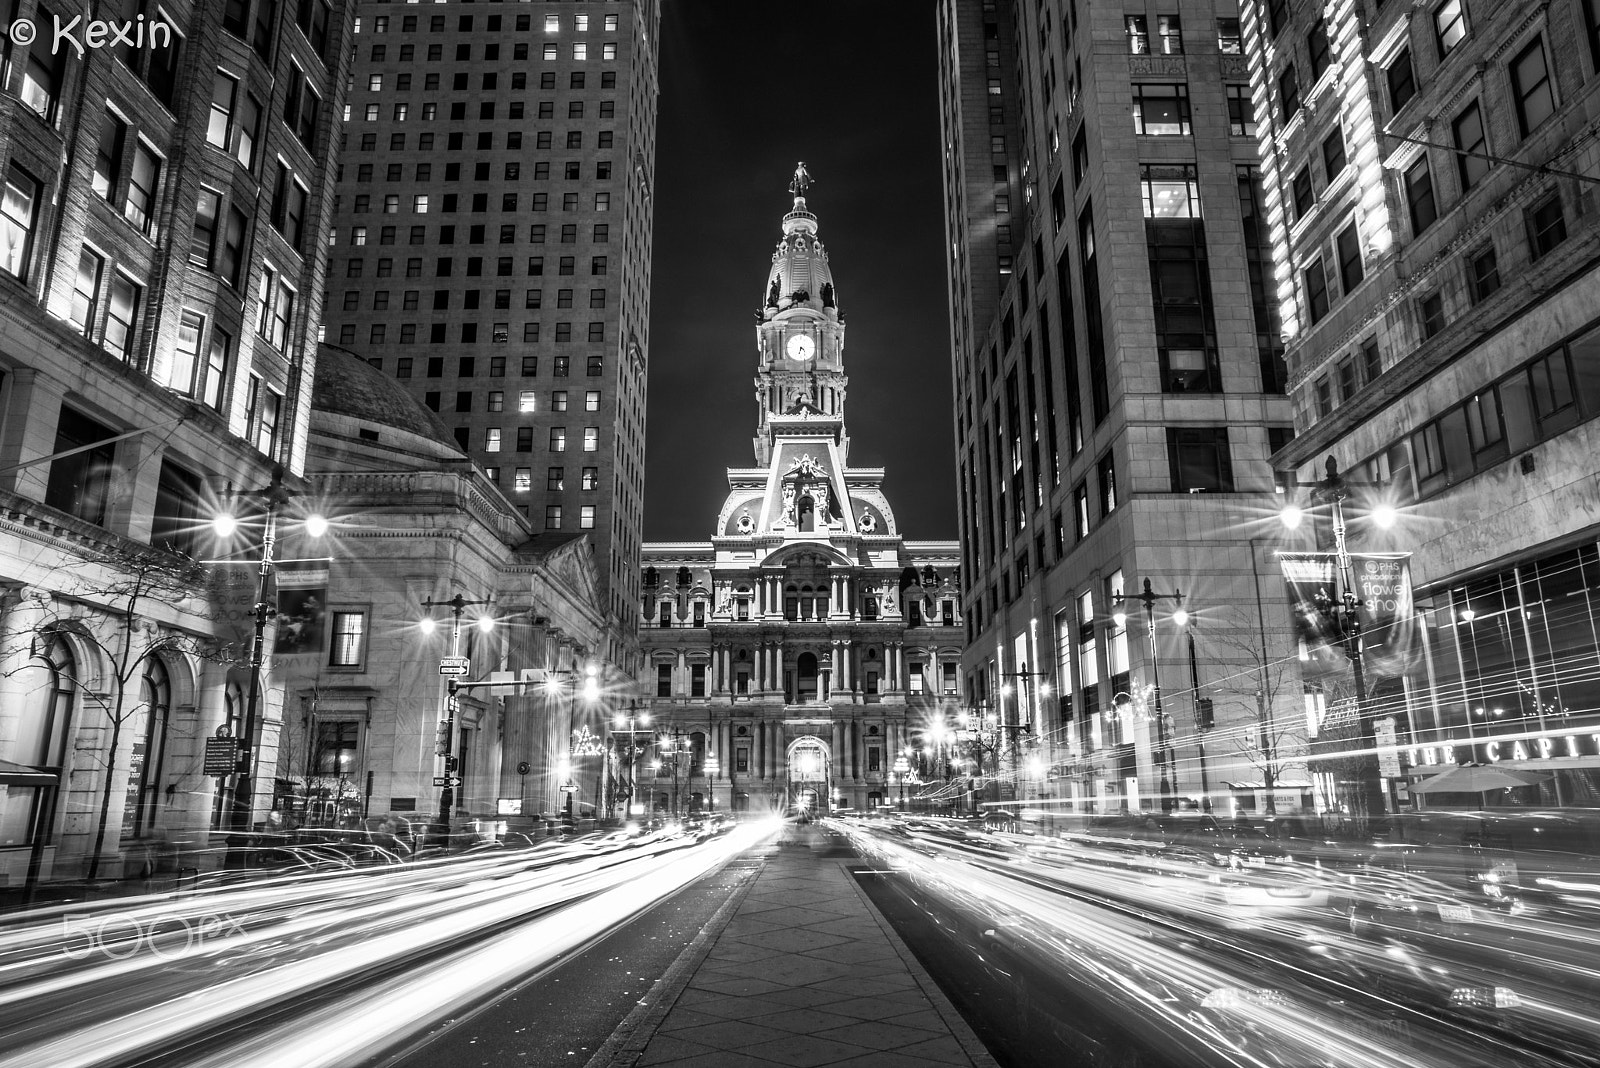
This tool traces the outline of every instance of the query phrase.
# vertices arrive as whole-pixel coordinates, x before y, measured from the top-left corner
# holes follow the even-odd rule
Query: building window
[[[1170,476],[1173,492],[1232,492],[1234,488],[1227,428],[1167,428]]]
[[[24,69],[20,97],[22,102],[47,122],[54,125],[57,115],[57,106],[66,63],[68,47],[55,48],[50,31],[38,33],[31,44]],[[42,28],[61,24],[57,16],[41,4],[34,15],[34,22]],[[8,44],[7,71],[16,60],[8,54],[12,45]],[[169,51],[177,51],[174,45]]]
[[[1138,55],[1148,55],[1150,51],[1148,20],[1147,15],[1125,15],[1125,30],[1128,43],[1129,54]]]
[[[1501,284],[1494,247],[1491,243],[1469,254],[1467,262],[1467,272],[1469,295],[1475,304],[1489,297],[1500,288]]]
[[[1248,85],[1228,84],[1226,88],[1227,103],[1231,135],[1237,137],[1255,137],[1257,130],[1257,125],[1254,113],[1253,103]]]
[[[560,529],[562,524],[562,507],[559,505],[547,505],[545,511],[545,528],[551,530]]]
[[[336,667],[361,667],[364,648],[366,614],[360,611],[335,611],[332,615],[332,635],[329,664]]]
[[[104,275],[104,259],[85,246],[81,251],[69,313],[69,321],[79,332],[92,339],[101,296],[101,288]]]
[[[1446,326],[1442,297],[1441,293],[1436,292],[1421,299],[1418,303],[1422,334],[1425,339],[1434,337]]]
[[[549,450],[553,452],[564,452],[566,448],[566,429],[561,427],[554,427],[550,429],[549,442]]]
[[[142,287],[119,272],[113,272],[109,293],[106,321],[102,336],[102,348],[125,361],[129,360],[132,354],[134,328],[142,293]]]
[[[1099,460],[1097,467],[1100,492],[1101,517],[1109,516],[1118,504],[1118,493],[1116,480],[1114,455],[1108,453]]]
[[[1520,133],[1524,138],[1539,127],[1554,113],[1555,105],[1552,86],[1541,40],[1537,39],[1513,59],[1509,67]]]
[[[1133,88],[1135,130],[1137,134],[1157,136],[1186,136],[1191,133],[1190,108],[1186,84],[1146,83],[1134,83]]]
[[[1483,122],[1478,102],[1474,101],[1463,110],[1452,123],[1452,135],[1457,152],[1456,157],[1458,172],[1463,190],[1469,189],[1489,171],[1490,161],[1483,157],[1487,149]]]
[[[1536,260],[1549,252],[1566,239],[1567,234],[1559,194],[1553,191],[1526,212],[1525,218],[1530,250],[1530,258]]]
[[[1404,182],[1413,234],[1421,234],[1437,219],[1437,210],[1430,168],[1426,157],[1421,157],[1405,171]]]
[[[583,447],[583,451],[588,452],[595,452],[598,448],[598,427],[584,427]]]
[[[116,443],[105,440],[116,436],[118,432],[64,406],[59,412],[55,443],[52,451],[58,458],[51,460],[44,503],[91,524],[99,525],[104,522],[115,464]]]
[[[1157,49],[1159,54],[1170,55],[1182,55],[1183,49],[1180,15],[1175,14],[1157,15]]]
[[[1342,293],[1349,295],[1363,279],[1364,275],[1359,236],[1356,223],[1352,222],[1337,236],[1336,243]]]
[[[1326,182],[1331,185],[1335,179],[1345,168],[1347,160],[1344,138],[1341,130],[1335,129],[1322,141],[1322,152]]]
[[[1074,523],[1075,539],[1080,541],[1090,534],[1091,523],[1088,488],[1086,482],[1080,482],[1074,487],[1073,496]]]
[[[1291,182],[1291,193],[1297,219],[1302,219],[1310,212],[1315,203],[1315,194],[1309,164],[1306,164],[1296,173]]]
[[[1300,108],[1301,103],[1297,77],[1293,64],[1286,66],[1279,76],[1278,84],[1281,107],[1286,121],[1293,118]]]
[[[201,341],[205,323],[204,317],[195,311],[183,309],[181,313],[178,333],[174,346],[167,381],[168,387],[185,396],[194,396],[197,383]]]
[[[1309,265],[1303,273],[1310,323],[1315,324],[1326,315],[1330,306],[1330,299],[1327,288],[1325,273],[1322,260],[1318,258]]]
[[[1447,0],[1434,11],[1433,18],[1439,55],[1442,61],[1460,42],[1466,35],[1466,23],[1461,0]]]
[[[1391,109],[1394,113],[1400,111],[1416,94],[1415,76],[1409,49],[1402,49],[1386,70],[1385,77],[1389,90]]]
[[[580,529],[593,529],[595,525],[595,520],[596,506],[592,505],[582,505],[580,508]]]
[[[1307,51],[1310,62],[1313,84],[1318,80],[1331,64],[1331,53],[1324,19],[1319,18],[1306,35]]]

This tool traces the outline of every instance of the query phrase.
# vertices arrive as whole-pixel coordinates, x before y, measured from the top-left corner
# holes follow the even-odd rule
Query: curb
[[[583,1068],[631,1068],[638,1060],[677,1001],[748,894],[779,843],[771,843],[756,847],[755,856],[760,861],[671,965],[661,979],[653,986],[587,1062]]]
[[[882,931],[886,939],[895,950],[933,1008],[940,1016],[975,1068],[998,1068],[998,1063],[981,1040],[887,920],[881,914],[861,887],[848,862],[836,859],[836,864],[843,868],[853,890]]]

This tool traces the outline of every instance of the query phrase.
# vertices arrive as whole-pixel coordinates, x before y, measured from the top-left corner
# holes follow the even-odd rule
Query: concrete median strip
[[[783,1065],[792,1068],[853,1064],[886,1067],[935,1064],[993,1067],[994,1060],[910,951],[857,886],[845,860],[816,856],[812,851],[768,847],[760,852],[761,866],[731,897],[585,1067],[624,1068],[651,1066]]]

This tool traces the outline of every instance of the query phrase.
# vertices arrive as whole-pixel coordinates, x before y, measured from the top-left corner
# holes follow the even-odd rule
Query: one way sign
[[[453,789],[459,787],[462,782],[461,778],[456,776],[435,776],[432,784],[436,787],[447,787]]]

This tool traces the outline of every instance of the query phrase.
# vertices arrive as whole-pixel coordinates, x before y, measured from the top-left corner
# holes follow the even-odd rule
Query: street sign
[[[462,782],[461,778],[456,776],[435,776],[432,784],[436,787],[447,787],[453,789],[459,787]]]
[[[447,656],[441,658],[439,664],[439,674],[443,676],[465,677],[470,671],[470,661],[468,657],[462,656]]]
[[[205,739],[203,775],[224,777],[235,773],[236,769],[239,747],[235,739],[229,737]]]

